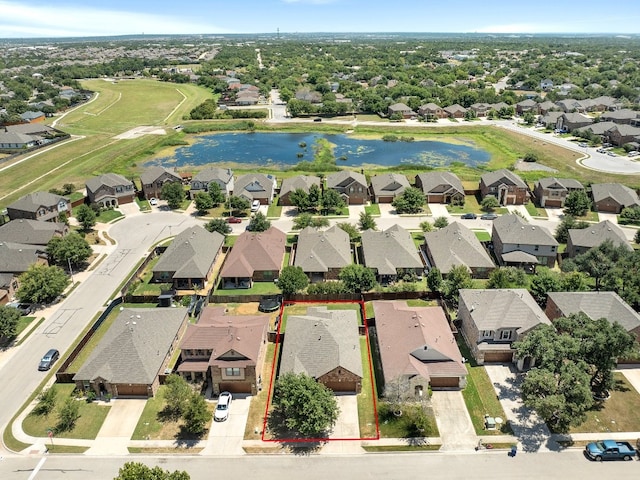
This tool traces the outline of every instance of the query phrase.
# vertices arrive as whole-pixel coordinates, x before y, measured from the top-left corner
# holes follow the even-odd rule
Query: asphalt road
[[[565,479],[598,480],[613,478],[618,480],[638,478],[639,461],[597,463],[586,460],[581,450],[559,453],[518,454],[510,458],[505,451],[490,452],[482,451],[465,454],[420,453],[398,454],[368,454],[356,456],[294,455],[250,456],[230,458],[218,457],[214,459],[199,456],[153,458],[148,456],[119,458],[102,458],[75,456],[30,457],[6,458],[0,462],[0,478],[10,480],[60,480],[113,479],[122,465],[128,461],[139,461],[151,466],[157,465],[166,470],[187,470],[192,480],[209,480],[213,478],[258,478],[262,480],[283,480],[303,478],[307,480],[326,479],[341,480],[366,479],[405,480],[431,478],[459,480],[530,479]],[[39,471],[33,476],[33,470],[41,463]]]

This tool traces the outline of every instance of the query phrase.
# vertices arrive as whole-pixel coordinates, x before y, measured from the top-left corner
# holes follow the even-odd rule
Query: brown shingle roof
[[[254,271],[280,271],[284,257],[287,235],[273,226],[264,232],[244,232],[238,238],[226,259],[220,277],[231,277],[236,278],[253,276]]]

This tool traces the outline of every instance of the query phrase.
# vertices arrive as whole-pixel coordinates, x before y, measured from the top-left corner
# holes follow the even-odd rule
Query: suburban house
[[[18,276],[11,273],[0,273],[0,305],[4,305],[10,301],[15,297],[15,294],[19,287],[18,280]]]
[[[362,250],[361,261],[365,266],[375,270],[378,281],[383,282],[393,281],[404,273],[414,273],[419,276],[423,274],[424,266],[410,233],[399,225],[394,225],[383,231],[365,230],[361,235]]]
[[[529,332],[536,327],[543,324],[550,325],[550,321],[540,307],[526,289],[459,289],[459,297],[458,318],[461,323],[461,330],[474,357],[479,364],[498,362],[517,362],[517,369],[521,370],[535,366],[535,359],[530,358],[520,359],[514,358],[514,351],[511,346],[513,342],[520,340]]]
[[[603,113],[600,117],[601,121],[608,121],[613,122],[617,124],[631,124],[633,120],[637,119],[639,115],[639,112],[634,110],[628,109],[622,109]]]
[[[280,189],[279,200],[279,205],[287,206],[291,206],[289,195],[296,190],[299,189],[308,194],[312,185],[315,185],[320,188],[320,178],[315,176],[300,175],[295,177],[285,178],[283,181]]]
[[[406,176],[402,174],[392,173],[385,174],[377,175],[371,177],[371,193],[374,203],[391,203],[394,199],[402,194],[410,185]]]
[[[467,111],[467,109],[462,106],[458,104],[453,104],[455,105],[448,106],[443,109],[446,114],[447,114],[449,118],[464,118]]]
[[[267,315],[248,315],[226,316],[224,307],[207,307],[202,310],[197,323],[188,325],[180,345],[181,361],[177,368],[177,373],[191,381],[204,381],[211,382],[213,395],[224,391],[255,395],[261,390],[262,384],[261,375],[266,347],[268,325],[271,318]]]
[[[587,126],[593,123],[593,118],[592,118],[580,113],[575,112],[573,113],[563,113],[558,119],[556,123],[556,129],[563,131],[571,132],[579,128]]]
[[[615,292],[599,291],[595,292],[549,292],[547,297],[546,314],[552,320],[561,317],[566,317],[572,314],[582,312],[594,321],[605,317],[610,323],[617,322],[628,332],[634,335],[636,339],[640,339],[640,314],[634,310]]]
[[[514,214],[500,216],[494,220],[492,230],[492,239],[495,256],[501,266],[515,266],[534,271],[536,265],[540,265],[553,268],[557,258],[558,243],[551,233],[544,227],[529,224],[519,216]]]
[[[477,117],[482,117],[486,116],[488,112],[492,109],[492,105],[487,103],[475,103],[471,105],[470,104],[469,110],[473,111]]]
[[[464,266],[471,274],[472,278],[488,278],[489,274],[496,268],[490,256],[473,231],[458,222],[454,221],[446,227],[439,230],[425,233],[424,249],[431,267],[435,267],[445,276],[456,266]]]
[[[213,182],[217,183],[224,194],[231,195],[234,189],[234,179],[232,170],[227,168],[207,168],[197,173],[190,181],[190,194],[192,199],[198,192],[208,192],[209,184]]]
[[[330,280],[337,280],[340,272],[344,267],[353,263],[350,239],[348,233],[335,225],[323,231],[308,226],[299,233],[293,265],[301,268],[308,275],[311,282]]]
[[[358,325],[358,313],[354,310],[327,310],[326,306],[308,307],[306,315],[289,315],[287,319],[286,332],[282,347],[279,375],[291,372],[296,374],[305,373],[335,392],[361,393],[363,372]]]
[[[347,170],[341,171],[329,174],[326,178],[326,187],[337,191],[348,205],[357,205],[366,204],[369,200],[369,192],[367,180],[363,174]]]
[[[73,380],[79,390],[86,391],[93,390],[98,396],[109,395],[116,397],[154,397],[160,384],[159,375],[164,374],[188,322],[188,313],[185,307],[175,308],[126,308],[122,309],[100,342],[75,374]]]
[[[55,237],[62,237],[69,233],[69,228],[65,223],[44,222],[28,219],[17,219],[0,226],[0,241],[13,243],[46,246],[51,239]]]
[[[603,138],[611,128],[615,127],[616,125],[615,123],[608,121],[603,121],[595,123],[584,127],[577,129],[578,132],[588,131]]]
[[[221,250],[224,243],[224,236],[217,232],[210,232],[199,226],[194,226],[183,231],[177,235],[152,269],[154,282],[171,283],[175,289],[184,290],[202,289],[210,278],[213,271],[216,259]]]
[[[615,213],[618,214],[626,207],[631,207],[640,206],[640,199],[636,191],[624,185],[617,183],[603,183],[601,184],[592,184],[591,186],[594,205],[595,210],[601,212]]]
[[[578,181],[574,179],[560,179],[552,177],[547,177],[539,180],[535,183],[533,194],[540,207],[564,207],[565,202],[567,197],[571,192],[580,190],[584,191],[584,186]]]
[[[500,205],[520,205],[528,203],[530,199],[530,193],[527,185],[520,177],[509,170],[504,169],[494,171],[485,173],[481,177],[479,185],[482,198],[491,195],[497,198]]]
[[[22,120],[27,123],[41,123],[45,121],[46,115],[41,111],[26,111],[19,115]]]
[[[538,122],[543,124],[545,128],[555,129],[558,119],[564,113],[560,111],[549,111],[539,117],[538,118]]]
[[[606,241],[611,241],[614,246],[623,246],[630,251],[633,250],[624,233],[619,226],[607,220],[594,224],[590,224],[586,229],[569,229],[567,242],[566,253],[568,257],[573,257],[585,253],[590,249],[598,246]]]
[[[553,88],[554,84],[552,80],[547,78],[540,81],[540,88],[543,90],[549,90]]]
[[[454,202],[464,202],[465,196],[463,185],[460,180],[455,174],[445,171],[420,172],[415,178],[415,186],[423,191],[426,198],[427,203],[442,203],[446,204]]]
[[[429,387],[433,389],[463,389],[466,385],[467,371],[443,309],[439,307],[408,307],[405,301],[372,301],[376,321],[375,328],[379,349],[384,382],[383,394],[385,398],[402,400],[408,397],[419,400],[428,397]]]
[[[48,259],[45,248],[39,245],[22,244],[5,241],[0,241],[0,274],[11,274],[17,276],[27,271],[32,264],[41,264],[48,265]]]
[[[538,103],[531,99],[527,99],[520,102],[516,103],[515,108],[516,114],[521,115],[527,112],[530,112],[534,114],[538,114],[539,112],[538,107]]]
[[[390,117],[398,114],[402,116],[402,118],[408,119],[416,116],[416,114],[411,108],[406,105],[402,103],[397,103],[389,106],[387,112]]]
[[[274,198],[277,186],[276,178],[273,175],[256,173],[243,175],[239,177],[235,180],[234,193],[235,196],[241,196],[246,198],[250,201],[258,200],[262,204],[270,205]]]
[[[444,109],[434,103],[428,103],[419,107],[418,114],[429,120],[433,119],[448,118],[448,113],[444,111]]]
[[[7,206],[7,213],[10,220],[23,219],[28,219],[51,222],[57,222],[61,214],[68,216],[71,210],[70,203],[68,199],[59,195],[41,191],[25,195],[11,204]]]
[[[220,274],[221,280],[220,288],[251,288],[253,281],[272,281],[278,278],[281,270],[284,258],[286,245],[286,234],[274,227],[262,232],[243,232],[237,239],[227,256]]]
[[[607,130],[604,134],[604,140],[607,142],[620,147],[628,143],[636,142],[640,141],[640,127],[624,124],[622,125],[616,125]]]
[[[133,182],[118,174],[112,173],[107,173],[90,179],[86,181],[86,189],[89,202],[98,204],[103,207],[116,207],[121,204],[125,204],[133,202],[135,197],[135,190]]]
[[[182,185],[182,179],[180,175],[174,171],[164,167],[158,166],[152,166],[143,172],[140,177],[144,197],[148,200],[152,198],[159,198],[163,187],[167,183],[177,183]]]
[[[545,115],[549,112],[557,108],[557,107],[554,102],[549,101],[545,101],[538,104],[538,110],[540,114],[541,115]]]

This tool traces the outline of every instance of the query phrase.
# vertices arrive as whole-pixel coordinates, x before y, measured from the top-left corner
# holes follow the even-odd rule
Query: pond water
[[[338,166],[363,166],[368,165],[391,166],[402,164],[441,167],[458,161],[474,167],[489,162],[491,155],[470,142],[453,144],[439,141],[388,142],[378,139],[362,139],[343,134],[295,133],[223,133],[198,136],[192,145],[177,148],[173,157],[157,159],[149,164],[164,164],[171,163],[178,167],[211,164],[220,164],[282,168],[292,166],[303,160],[312,161],[314,156],[313,145],[319,139],[325,139],[335,146],[334,153]]]

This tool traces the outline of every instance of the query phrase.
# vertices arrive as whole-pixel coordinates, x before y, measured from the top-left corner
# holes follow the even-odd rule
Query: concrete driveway
[[[146,404],[147,399],[115,399],[110,402],[110,410],[99,432],[93,445],[86,453],[86,455],[126,455],[129,453],[127,447]]]
[[[434,219],[439,217],[443,217],[448,218],[451,216],[448,211],[445,204],[437,204],[429,203],[428,206]]]
[[[618,218],[617,214],[612,213],[608,213],[598,212],[598,217],[600,222],[607,220],[608,220],[612,223],[617,225],[618,223]]]
[[[619,367],[619,370],[631,384],[635,388],[638,393],[640,393],[640,366],[636,365],[632,365],[626,366],[624,365]]]
[[[123,213],[123,215],[128,216],[140,213],[140,209],[135,201],[133,202],[119,205],[116,209]]]
[[[202,452],[203,455],[245,455],[242,446],[245,428],[247,421],[251,396],[242,396],[235,394],[230,407],[228,419],[223,422],[218,422],[212,421],[206,447]]]
[[[557,444],[550,440],[550,432],[545,424],[534,411],[525,406],[522,401],[520,391],[521,377],[518,377],[513,366],[509,365],[485,365],[485,369],[493,385],[508,420],[515,435],[521,444],[524,451],[532,452],[558,450]]]
[[[343,394],[335,396],[340,410],[339,417],[329,437],[330,441],[326,442],[322,447],[322,454],[358,454],[363,452],[359,441],[356,441],[360,438],[358,412],[357,397],[355,394]]]
[[[478,440],[461,392],[459,391],[433,391],[431,400],[442,442],[441,451],[472,451],[477,446]]]

